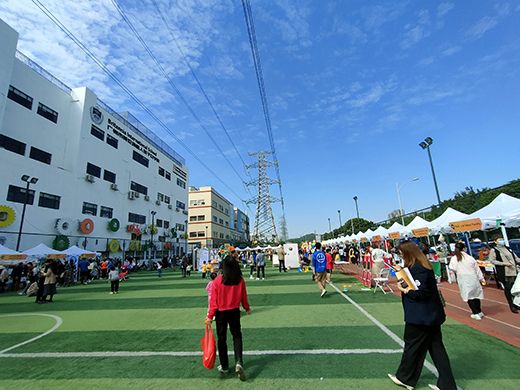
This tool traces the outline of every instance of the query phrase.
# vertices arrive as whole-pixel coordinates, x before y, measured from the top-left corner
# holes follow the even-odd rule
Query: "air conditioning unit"
[[[170,203],[168,206],[168,210],[169,208],[170,210],[174,208],[173,207]]]
[[[178,211],[179,213],[180,209],[178,207],[175,209],[177,213]]]
[[[151,198],[147,195],[145,195],[144,198],[145,201],[149,201],[150,199]]]
[[[135,191],[130,191],[128,194],[128,199],[132,200],[135,199],[134,192]]]
[[[158,206],[162,203],[161,202],[160,200],[156,200],[155,204],[156,202],[156,206],[157,204]]]
[[[183,210],[183,214],[188,215],[188,211],[187,210]]]
[[[133,190],[134,198],[139,198],[140,197],[140,193],[136,191],[134,191]]]
[[[118,188],[117,184],[113,183],[110,185],[110,189],[114,191],[117,191],[118,189]]]
[[[91,183],[94,183],[95,181],[95,179],[93,175],[87,174],[85,178],[85,180]]]

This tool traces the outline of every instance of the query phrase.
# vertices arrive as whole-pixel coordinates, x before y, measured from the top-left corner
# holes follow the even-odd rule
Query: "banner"
[[[27,255],[25,254],[12,254],[10,255],[0,255],[0,260],[23,260],[27,258]]]
[[[428,236],[429,232],[429,228],[422,228],[420,229],[413,229],[412,232],[414,236],[415,237],[419,237]]]
[[[373,236],[372,239],[372,241],[382,241],[382,240],[381,236],[377,235],[378,236]]]
[[[397,239],[401,238],[401,236],[399,232],[392,232],[394,233],[389,233],[389,238],[392,239]]]
[[[366,237],[362,237],[361,240],[361,242],[367,242],[367,238]]]
[[[450,226],[454,232],[462,232],[476,230],[481,230],[482,228],[482,222],[479,217],[474,219],[467,220],[463,221],[455,222],[450,223]]]

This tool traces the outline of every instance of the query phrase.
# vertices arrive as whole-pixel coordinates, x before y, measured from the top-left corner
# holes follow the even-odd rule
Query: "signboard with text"
[[[450,226],[454,232],[460,232],[477,230],[481,230],[482,228],[482,222],[480,218],[476,218],[474,219],[473,219],[450,223]]]
[[[392,232],[394,233],[389,233],[389,238],[392,239],[397,239],[401,238],[401,236],[399,232]]]
[[[428,236],[429,232],[429,228],[422,228],[420,229],[413,229],[412,232],[414,236],[415,237],[419,237]]]

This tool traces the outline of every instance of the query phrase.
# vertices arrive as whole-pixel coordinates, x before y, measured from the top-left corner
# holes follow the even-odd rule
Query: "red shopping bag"
[[[214,368],[214,364],[216,359],[216,344],[214,336],[212,330],[211,325],[207,326],[204,337],[200,339],[203,353],[203,365],[210,370]]]

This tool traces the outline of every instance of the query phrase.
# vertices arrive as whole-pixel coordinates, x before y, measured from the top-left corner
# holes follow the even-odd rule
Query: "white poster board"
[[[285,267],[288,268],[298,268],[299,266],[299,262],[298,245],[296,244],[284,244],[285,260]]]

